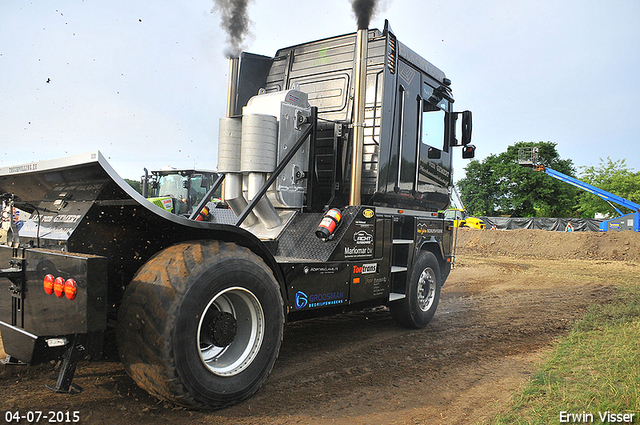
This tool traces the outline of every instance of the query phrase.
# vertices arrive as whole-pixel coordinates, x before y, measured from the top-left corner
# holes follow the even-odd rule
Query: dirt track
[[[1,410],[79,411],[83,423],[99,424],[130,423],[152,424],[163,423],[247,424],[334,423],[355,424],[476,423],[500,409],[511,394],[525,382],[542,353],[580,317],[589,303],[608,301],[615,293],[615,286],[621,283],[639,283],[640,235],[629,232],[603,234],[597,233],[554,233],[542,231],[519,230],[515,231],[461,231],[459,237],[457,265],[443,289],[441,303],[432,324],[419,332],[397,327],[386,310],[380,310],[296,323],[287,326],[280,355],[273,372],[262,389],[252,398],[236,406],[217,412],[187,411],[155,400],[137,387],[117,362],[84,363],[79,366],[75,382],[85,388],[82,394],[73,396],[53,394],[43,387],[56,381],[54,366],[0,368]]]

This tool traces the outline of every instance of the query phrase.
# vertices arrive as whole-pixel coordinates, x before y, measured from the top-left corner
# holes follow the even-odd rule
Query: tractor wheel
[[[406,298],[391,303],[390,307],[394,320],[400,325],[411,328],[423,328],[430,322],[436,311],[440,296],[441,286],[441,274],[438,261],[434,254],[428,251],[422,251],[419,255],[412,268],[410,278],[407,284]]]
[[[118,344],[121,358],[127,372],[139,386],[158,398],[191,408],[214,409],[237,403],[255,393],[270,373],[277,357],[283,335],[284,321],[283,302],[278,284],[271,271],[262,259],[247,249],[234,244],[215,241],[197,241],[174,245],[154,256],[140,269],[127,289],[119,311]]]

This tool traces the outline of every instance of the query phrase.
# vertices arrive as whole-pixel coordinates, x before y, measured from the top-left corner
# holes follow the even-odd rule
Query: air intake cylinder
[[[275,170],[277,162],[278,136],[278,124],[276,116],[255,114],[245,114],[242,121],[241,159],[240,163],[241,171],[248,176],[247,182],[248,186],[247,197],[250,202],[256,194],[265,183],[267,178],[267,173],[271,173]],[[282,222],[279,216],[267,198],[263,197],[258,203],[254,210],[257,216],[267,229],[279,226]]]
[[[243,177],[241,171],[241,152],[242,120],[241,116],[232,118],[221,118],[219,124],[218,159],[218,171],[225,174],[225,199],[236,215],[240,215],[248,204],[243,195]],[[243,224],[248,227],[255,225],[257,223],[257,219],[255,215],[251,214],[245,220]]]

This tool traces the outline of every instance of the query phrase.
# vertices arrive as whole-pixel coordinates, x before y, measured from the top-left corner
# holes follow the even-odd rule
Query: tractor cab
[[[193,210],[202,200],[216,180],[218,176],[217,172],[191,169],[178,169],[174,167],[166,167],[160,170],[151,172],[150,175],[145,168],[145,174],[142,178],[143,195],[158,207],[178,215],[187,216],[191,214]]]

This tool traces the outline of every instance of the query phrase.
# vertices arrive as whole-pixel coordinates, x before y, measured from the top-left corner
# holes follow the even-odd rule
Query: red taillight
[[[54,282],[53,285],[53,291],[57,297],[61,298],[64,296],[65,290],[64,288],[65,284],[64,279],[61,277],[57,277]]]
[[[77,287],[76,283],[74,279],[69,279],[65,282],[64,287],[64,292],[66,297],[70,300],[74,300],[77,294]]]
[[[43,287],[44,285],[44,290],[47,294],[51,295],[53,293],[54,287],[54,279],[53,275],[49,274],[47,274],[44,278]]]
[[[75,280],[71,278],[65,281],[62,277],[58,277],[54,279],[53,275],[49,274],[44,277],[43,283],[44,291],[49,295],[54,293],[57,297],[61,298],[65,297],[70,300],[74,300],[77,295],[77,285]]]

